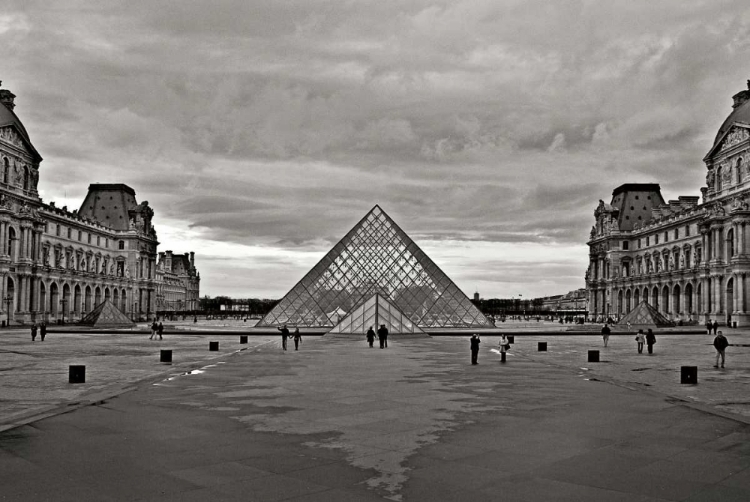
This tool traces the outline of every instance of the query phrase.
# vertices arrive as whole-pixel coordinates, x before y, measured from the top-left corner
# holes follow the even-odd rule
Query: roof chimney
[[[15,107],[14,100],[16,96],[10,91],[6,89],[0,89],[0,102],[12,111]],[[3,83],[0,81],[0,85]]]
[[[733,108],[736,108],[744,103],[750,99],[750,80],[747,81],[748,90],[741,91],[733,96],[734,103],[733,104]]]

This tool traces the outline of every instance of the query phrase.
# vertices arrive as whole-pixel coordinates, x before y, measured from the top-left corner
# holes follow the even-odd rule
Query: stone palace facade
[[[718,131],[713,145],[703,160],[707,166],[706,187],[701,188],[702,198],[685,196],[665,202],[658,184],[626,184],[614,189],[610,203],[600,202],[594,213],[596,221],[588,240],[590,261],[586,276],[589,316],[601,319],[611,317],[616,319],[626,314],[641,301],[646,301],[673,320],[702,322],[712,319],[744,326],[750,324],[748,285],[750,275],[750,84],[748,80],[748,88],[733,96],[733,110]]]
[[[174,313],[194,311],[199,310],[199,294],[200,276],[195,266],[194,259],[194,252],[175,255],[172,251],[159,252],[159,260],[157,264],[157,308],[160,313]]]
[[[14,112],[15,95],[3,88],[0,92],[0,290],[0,319],[11,324],[38,322],[77,321],[105,299],[109,299],[124,313],[136,321],[154,317],[157,307],[157,234],[151,222],[154,214],[147,201],[138,203],[133,189],[123,184],[91,184],[86,197],[78,210],[56,207],[55,203],[43,203],[37,192],[41,157],[32,144],[25,128]]]

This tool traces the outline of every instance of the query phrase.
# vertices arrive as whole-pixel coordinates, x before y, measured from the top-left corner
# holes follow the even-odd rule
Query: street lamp
[[[14,298],[10,295],[5,295],[7,296],[3,299],[6,305],[7,321],[6,323],[9,328],[10,326],[10,306]]]
[[[61,301],[62,307],[62,323],[64,326],[65,322],[65,316],[66,306],[68,302],[68,299],[64,297]]]

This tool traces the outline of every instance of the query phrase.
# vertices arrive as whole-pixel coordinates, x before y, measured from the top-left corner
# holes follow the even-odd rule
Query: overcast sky
[[[610,200],[612,189],[625,182],[660,182],[665,199],[698,194],[706,179],[702,159],[731,107],[731,95],[745,88],[750,74],[750,4],[747,0],[573,1],[432,0],[106,1],[4,1],[0,7],[3,87],[16,93],[16,110],[42,157],[39,190],[44,200],[78,209],[90,182],[127,183],[154,208],[161,250],[194,251],[202,279],[201,294],[281,298],[374,204],[379,204],[469,296],[477,289],[483,297],[546,296],[582,287],[588,260],[586,243],[598,199]]]

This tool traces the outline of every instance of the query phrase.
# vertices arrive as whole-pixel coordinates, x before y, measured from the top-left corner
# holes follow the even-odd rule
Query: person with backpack
[[[725,350],[729,345],[728,340],[724,336],[720,330],[717,335],[714,339],[713,344],[717,352],[716,356],[716,360],[714,368],[719,368],[719,361],[721,358],[721,368],[724,368],[725,362]]]

